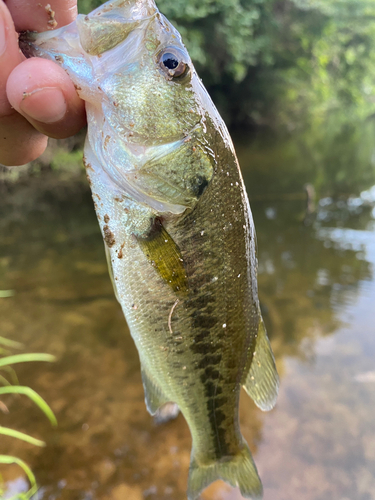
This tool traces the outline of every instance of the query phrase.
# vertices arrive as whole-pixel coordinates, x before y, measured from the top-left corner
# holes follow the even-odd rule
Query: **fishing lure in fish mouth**
[[[84,161],[103,238],[112,282],[139,353],[147,409],[154,416],[170,402],[177,404],[189,425],[193,442],[188,484],[188,500],[195,500],[206,486],[219,478],[239,488],[244,498],[262,498],[262,486],[247,444],[240,432],[238,411],[240,390],[242,385],[261,410],[270,410],[276,402],[279,383],[273,356],[259,308],[256,277],[257,269],[255,231],[248,200],[232,142],[226,127],[199,78],[178,32],[158,10],[153,0],[117,0],[103,5],[87,16],[79,15],[74,23],[54,31],[23,36],[20,46],[26,55],[43,57],[60,63],[72,79],[81,98],[86,101],[88,128],[84,152]]]

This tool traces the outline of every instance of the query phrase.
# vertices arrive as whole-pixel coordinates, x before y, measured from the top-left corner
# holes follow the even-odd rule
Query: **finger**
[[[77,17],[77,0],[7,0],[6,2],[9,10],[14,20],[17,31],[31,30],[40,32],[63,26],[72,22]]]
[[[37,158],[42,154],[46,147],[48,138],[40,133],[23,117],[17,113],[14,113],[1,118],[0,123],[0,163],[4,165],[11,166],[23,165]]]
[[[0,0],[0,163],[7,165],[20,165],[28,162],[38,157],[44,150],[47,144],[47,138],[41,134],[23,117],[17,113],[11,106],[8,100],[6,92],[6,83],[9,75],[12,71],[24,58],[18,48],[18,38],[10,14],[2,0]]]
[[[24,116],[37,130],[51,137],[58,138],[65,138],[78,132],[85,125],[85,116],[84,103],[78,96],[73,84],[65,71],[52,61],[36,58],[31,58],[18,65],[13,71],[9,77],[7,85],[7,93],[8,99],[14,109]]]
[[[12,71],[24,58],[19,49],[18,44],[18,38],[14,28],[13,22],[9,12],[4,3],[0,0],[0,117],[12,113],[11,107],[7,99],[6,92],[6,83],[9,75]]]

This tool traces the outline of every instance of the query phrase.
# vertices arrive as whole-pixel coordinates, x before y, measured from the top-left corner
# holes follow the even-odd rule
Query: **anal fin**
[[[154,416],[154,421],[157,425],[166,423],[167,422],[174,419],[178,416],[179,412],[179,408],[177,404],[176,403],[168,402],[158,409],[155,415]]]
[[[166,404],[170,402],[170,398],[167,397],[162,390],[151,378],[143,367],[141,367],[141,372],[145,395],[145,400],[147,409],[150,414],[154,415],[158,412],[159,408]]]
[[[249,372],[243,385],[245,390],[259,408],[264,411],[269,411],[274,407],[277,398],[279,386],[279,379],[276,368],[273,354],[262,317],[260,317],[255,348]]]

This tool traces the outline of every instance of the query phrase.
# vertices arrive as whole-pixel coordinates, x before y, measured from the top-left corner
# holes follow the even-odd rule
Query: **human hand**
[[[85,125],[84,103],[78,96],[73,84],[63,69],[53,62],[38,58],[25,59],[19,48],[17,31],[31,30],[40,32],[55,27],[55,20],[58,27],[68,24],[74,20],[77,14],[77,0],[42,0],[20,0],[0,0],[0,163],[7,165],[22,165],[40,156],[47,146],[48,137],[63,138],[73,135]]]

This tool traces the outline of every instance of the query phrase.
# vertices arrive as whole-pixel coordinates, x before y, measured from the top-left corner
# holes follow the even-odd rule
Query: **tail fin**
[[[244,441],[242,450],[236,456],[204,466],[200,466],[196,463],[193,449],[189,473],[188,488],[188,500],[196,500],[201,492],[210,484],[215,481],[221,479],[234,487],[239,487],[242,495],[246,498],[254,500],[261,500],[263,493],[262,485],[249,449],[247,444]]]

